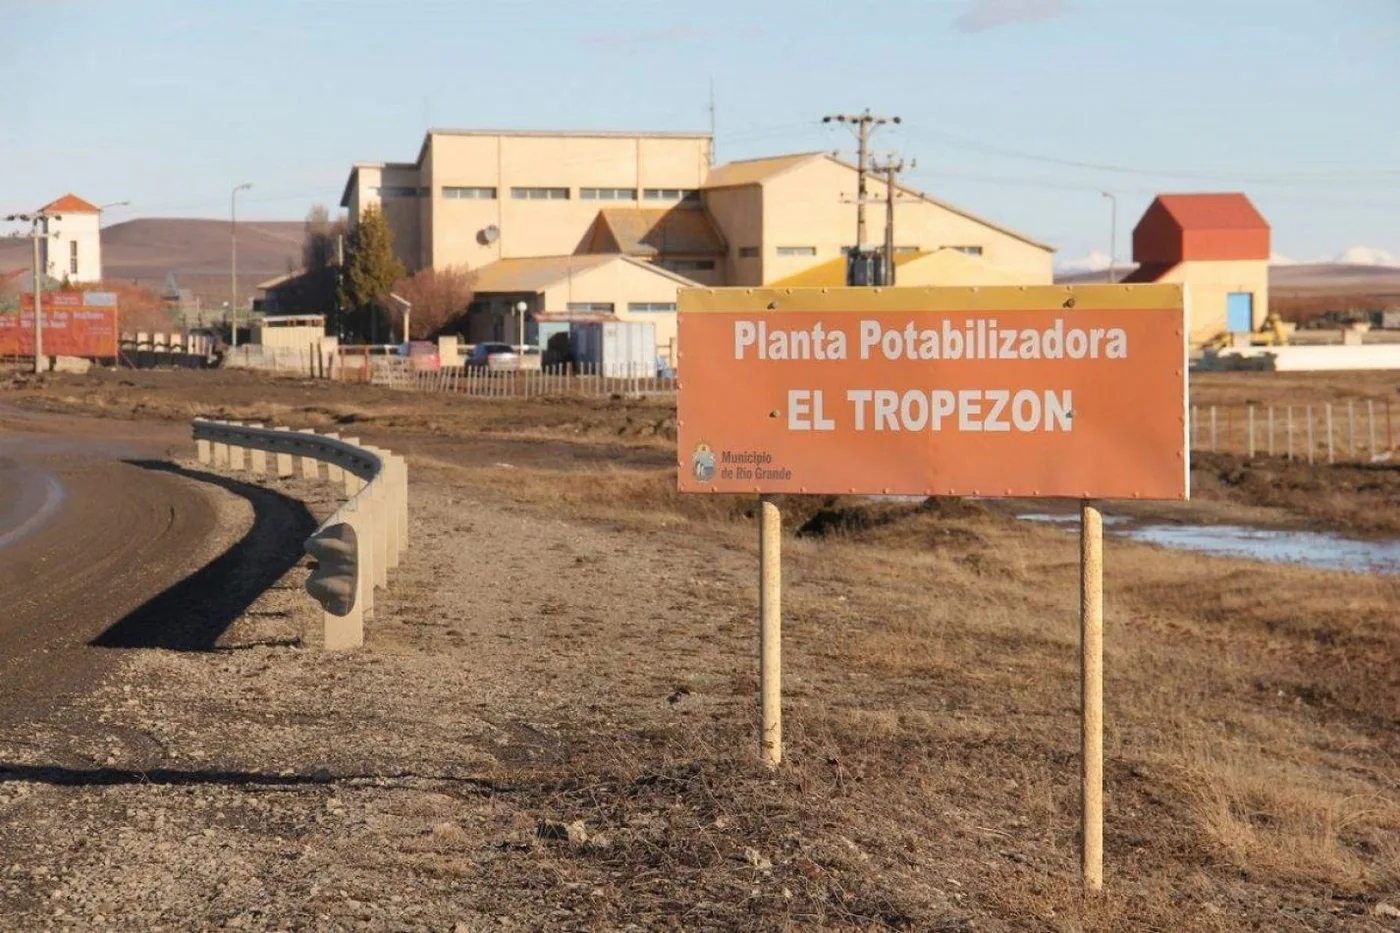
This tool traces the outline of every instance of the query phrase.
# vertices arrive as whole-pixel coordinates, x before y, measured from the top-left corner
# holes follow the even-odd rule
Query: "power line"
[[[1151,177],[1170,177],[1211,181],[1226,181],[1238,183],[1282,185],[1312,183],[1373,184],[1377,181],[1400,183],[1400,170],[1340,168],[1323,171],[1283,171],[1246,173],[1164,168],[1146,168],[1066,158],[990,144],[956,134],[934,131],[923,131],[922,135],[946,147],[982,154],[1086,170]]]

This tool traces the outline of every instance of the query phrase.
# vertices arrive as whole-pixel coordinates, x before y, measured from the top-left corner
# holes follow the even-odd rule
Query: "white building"
[[[100,231],[100,209],[70,193],[41,208],[44,219],[44,232],[48,234],[41,242],[41,261],[44,273],[55,281],[84,282],[99,282],[102,278]]]

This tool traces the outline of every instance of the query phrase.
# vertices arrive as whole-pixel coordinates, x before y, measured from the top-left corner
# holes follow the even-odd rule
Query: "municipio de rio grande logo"
[[[715,472],[715,455],[711,448],[703,441],[696,445],[692,454],[692,473],[696,480],[702,482],[708,482],[713,479]]]

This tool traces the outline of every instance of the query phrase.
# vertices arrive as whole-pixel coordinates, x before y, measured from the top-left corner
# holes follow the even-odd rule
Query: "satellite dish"
[[[497,241],[500,231],[496,225],[489,225],[481,230],[479,236],[482,242],[489,245]]]

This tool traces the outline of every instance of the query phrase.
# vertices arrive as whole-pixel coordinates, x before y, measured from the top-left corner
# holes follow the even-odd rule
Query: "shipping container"
[[[612,321],[606,322],[574,324],[571,329],[572,348],[575,361],[597,371],[604,376],[618,378],[655,376],[657,367],[655,323],[640,321]]]

